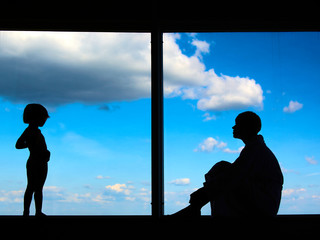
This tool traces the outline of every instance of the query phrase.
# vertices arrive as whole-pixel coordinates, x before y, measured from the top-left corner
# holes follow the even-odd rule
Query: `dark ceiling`
[[[313,0],[313,5],[295,1],[282,3],[281,1],[251,1],[247,3],[242,1],[185,1],[168,0],[158,1],[127,1],[123,0],[111,1],[75,1],[71,0],[45,1],[25,1],[5,0],[0,3],[0,29],[5,30],[63,30],[86,31],[131,31],[136,32],[158,30],[166,32],[187,31],[191,32],[202,31],[320,31],[320,20],[317,2]]]

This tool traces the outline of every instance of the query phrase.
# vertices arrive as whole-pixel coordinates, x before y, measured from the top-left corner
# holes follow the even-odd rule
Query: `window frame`
[[[163,41],[163,33],[182,32],[222,32],[271,31],[319,31],[320,29],[316,22],[312,24],[308,22],[294,26],[289,22],[283,22],[277,21],[261,24],[261,21],[252,22],[248,25],[244,25],[239,21],[212,23],[203,23],[203,21],[193,21],[189,22],[173,21],[174,22],[166,21],[160,22],[155,20],[148,22],[143,21],[139,22],[131,22],[128,18],[127,21],[111,22],[98,21],[83,25],[81,21],[77,21],[64,20],[57,22],[53,19],[45,21],[41,19],[30,21],[22,21],[21,19],[11,20],[0,23],[0,30],[29,31],[70,31],[93,32],[126,32],[151,33],[151,124],[152,128],[151,135],[151,206],[151,217],[158,219],[164,216],[164,161],[163,156],[164,152],[163,147],[164,143],[163,132]]]

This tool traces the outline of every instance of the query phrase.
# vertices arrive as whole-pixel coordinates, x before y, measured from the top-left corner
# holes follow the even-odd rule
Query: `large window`
[[[27,126],[22,121],[23,110],[26,104],[35,102],[43,104],[49,111],[50,118],[41,130],[46,139],[51,155],[48,176],[44,189],[44,198],[43,211],[50,215],[77,215],[140,214],[147,215],[151,213],[151,75],[150,34],[45,32],[0,32],[0,112],[2,126],[0,132],[1,169],[0,174],[0,214],[23,214],[23,196],[26,185],[26,161],[29,154],[28,150],[15,150],[15,142]]]
[[[151,134],[160,141],[157,147],[161,150],[161,132],[151,133],[158,126],[150,123],[157,120],[151,118],[151,76],[154,84],[161,73],[151,75],[151,54],[150,33],[112,33],[5,31],[0,33],[0,113],[1,117],[0,144],[0,215],[21,215],[23,210],[23,196],[26,185],[26,162],[29,150],[16,150],[14,144],[26,126],[22,120],[23,108],[29,103],[35,102],[43,104],[49,111],[50,118],[41,130],[46,139],[51,155],[48,177],[44,189],[43,211],[50,215],[151,215],[151,170],[161,166],[161,154],[151,157]],[[320,97],[317,90],[320,71],[320,36],[318,32],[288,32],[280,33],[163,33],[164,179],[164,204],[165,214],[171,214],[187,206],[190,193],[202,186],[204,175],[219,160],[234,162],[244,145],[241,141],[232,137],[232,128],[236,115],[243,111],[252,110],[259,114],[262,120],[262,133],[267,144],[279,160],[285,180],[279,214],[297,214],[320,213],[320,143],[318,126]],[[160,176],[154,185],[161,191],[162,184]],[[210,207],[205,207],[201,213],[210,215]],[[161,193],[158,200],[152,206],[161,205]],[[161,114],[158,123],[162,125]]]
[[[242,111],[253,110],[262,118],[262,133],[267,144],[277,157],[284,175],[284,183],[279,214],[300,214],[319,213],[320,205],[320,133],[318,128],[320,95],[319,94],[320,58],[320,34],[316,32],[289,32],[285,33],[188,33],[164,34],[164,119],[165,213],[170,214],[188,205],[189,194],[201,186],[204,181],[204,174],[217,162],[221,160],[232,162],[237,158],[244,145],[241,140],[233,139],[232,132],[235,117]],[[210,215],[210,208],[206,207],[201,213]]]

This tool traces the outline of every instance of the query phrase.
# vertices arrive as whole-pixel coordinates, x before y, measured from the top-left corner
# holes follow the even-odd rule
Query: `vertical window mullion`
[[[152,216],[156,218],[161,217],[164,212],[164,206],[163,161],[163,33],[157,29],[151,32],[151,85],[152,119],[152,198]]]

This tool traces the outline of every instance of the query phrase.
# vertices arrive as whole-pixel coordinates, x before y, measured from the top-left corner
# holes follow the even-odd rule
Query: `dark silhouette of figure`
[[[26,190],[24,196],[24,209],[23,216],[29,216],[29,210],[32,199],[34,193],[35,206],[36,210],[36,216],[41,217],[46,216],[42,212],[43,188],[47,175],[48,168],[47,163],[50,158],[50,153],[47,149],[47,147],[44,136],[38,128],[43,126],[49,117],[47,110],[42,105],[38,104],[28,104],[24,110],[23,117],[23,122],[29,125],[22,134],[19,138],[16,143],[16,148],[21,149],[28,148],[30,152],[26,167],[27,169],[27,179],[28,181]]]
[[[201,215],[201,208],[210,201],[211,206],[212,216],[276,216],[280,204],[283,181],[283,176],[278,161],[272,152],[266,145],[262,136],[257,134],[261,129],[261,120],[259,116],[252,112],[248,111],[239,114],[235,120],[235,124],[233,127],[233,137],[240,139],[245,143],[245,147],[241,152],[239,157],[232,164],[226,161],[222,161],[215,164],[205,176],[204,186],[190,195],[190,205],[176,213],[172,216],[186,216],[193,217]]]

